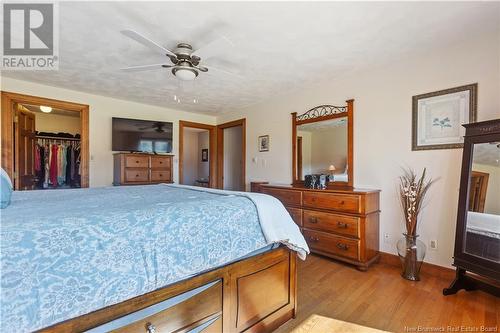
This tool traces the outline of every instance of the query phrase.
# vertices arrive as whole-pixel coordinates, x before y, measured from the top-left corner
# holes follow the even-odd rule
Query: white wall
[[[348,140],[347,139],[347,126],[342,126],[332,127],[330,130],[312,131],[311,154],[311,165],[312,173],[320,173],[329,174],[329,165],[334,165],[336,169],[335,173],[343,173],[346,167],[347,161]]]
[[[242,176],[241,172],[242,154],[242,126],[236,126],[224,129],[224,153],[223,151],[224,157],[223,159],[224,163],[224,173],[223,188],[227,190],[241,190]]]
[[[474,163],[472,169],[475,171],[484,172],[489,174],[488,181],[488,185],[486,193],[486,198],[485,202],[484,213],[500,215],[500,166],[496,166]]]
[[[183,148],[183,175],[181,183],[185,185],[195,185],[195,182],[198,177],[198,136],[199,132],[189,130],[189,128],[184,129]]]
[[[203,162],[202,159],[202,150],[205,149],[209,149],[209,131],[205,131],[198,133],[198,162],[197,160],[198,166],[198,178],[201,179],[209,179],[209,171],[210,161]]]
[[[113,160],[111,148],[111,120],[112,116],[119,117],[173,122],[173,154],[178,155],[178,120],[184,120],[209,124],[215,124],[215,117],[197,114],[149,105],[132,102],[96,95],[29,82],[2,77],[1,84],[1,90],[50,98],[90,105],[89,126],[90,135],[89,139],[91,159],[90,164],[90,187],[111,185],[113,177]],[[178,160],[177,155],[174,159],[174,181],[178,183]]]
[[[431,238],[438,241],[438,251],[428,250],[425,261],[446,266],[452,264],[462,149],[411,152],[411,115],[412,95],[478,82],[478,120],[500,118],[500,37],[497,32],[489,36],[479,36],[470,42],[439,50],[425,50],[411,59],[404,59],[387,67],[356,73],[344,78],[337,77],[316,86],[282,95],[232,114],[221,116],[216,120],[220,123],[245,117],[247,129],[247,182],[261,180],[285,183],[291,183],[291,112],[302,113],[314,106],[324,104],[343,104],[348,98],[354,98],[354,179],[356,187],[381,188],[380,248],[383,252],[396,253],[395,244],[403,230],[403,220],[396,192],[397,178],[403,166],[409,166],[419,170],[426,166],[431,177],[441,178],[430,191],[426,206],[421,216],[419,232],[423,241],[428,245]],[[258,153],[257,136],[270,134],[272,144],[270,153]],[[384,242],[384,233],[389,234],[389,240]],[[258,157],[257,164],[252,161],[252,157]]]
[[[81,134],[81,121],[79,117],[75,117],[56,114],[35,112],[35,126],[37,131],[42,132],[49,132],[53,133],[64,132],[72,134]]]

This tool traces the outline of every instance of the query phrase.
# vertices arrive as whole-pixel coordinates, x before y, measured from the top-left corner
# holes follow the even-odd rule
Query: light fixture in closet
[[[52,107],[46,106],[40,106],[40,110],[45,113],[50,113],[52,111]]]

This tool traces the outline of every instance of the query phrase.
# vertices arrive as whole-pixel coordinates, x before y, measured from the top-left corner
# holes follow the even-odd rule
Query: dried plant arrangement
[[[419,273],[425,255],[426,247],[424,243],[417,239],[417,228],[419,215],[423,207],[423,203],[427,193],[430,188],[435,181],[427,176],[425,167],[419,178],[414,170],[408,168],[403,170],[403,175],[399,177],[399,195],[405,221],[406,232],[403,239],[399,240],[397,244],[398,254],[401,260],[402,266],[402,276],[406,279],[415,281],[419,281]]]
[[[417,175],[413,169],[403,169],[403,175],[399,177],[400,181],[399,190],[401,204],[405,218],[406,231],[407,235],[414,236],[416,235],[418,217],[420,213],[426,194],[431,186],[436,181],[431,178],[427,179],[426,174],[426,168],[424,168],[421,176],[417,180]]]

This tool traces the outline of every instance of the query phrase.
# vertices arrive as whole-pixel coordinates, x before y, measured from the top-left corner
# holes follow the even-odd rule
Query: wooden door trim
[[[479,201],[478,208],[477,212],[484,213],[484,208],[486,199],[486,195],[488,187],[489,177],[489,173],[476,171],[471,171],[471,175],[470,179],[472,180],[473,177],[476,177],[481,178],[481,186],[479,194]],[[469,190],[469,206],[470,204],[470,200],[471,188]],[[471,185],[473,184],[468,185],[471,187]],[[470,210],[470,206],[469,207]]]
[[[242,174],[241,187],[243,191],[246,191],[246,118],[236,120],[217,125],[217,188],[223,189],[224,163],[224,159],[223,155],[224,151],[224,134],[223,130],[228,128],[240,126],[242,127]]]
[[[207,124],[193,122],[181,120],[179,122],[179,165],[178,170],[179,184],[181,184],[183,177],[183,157],[184,143],[183,141],[184,131],[185,127],[190,128],[204,129],[209,131],[209,187],[215,188],[217,180],[216,178],[217,170],[217,157],[216,130],[216,126]]]
[[[16,103],[26,104],[43,105],[66,110],[80,112],[81,130],[81,137],[80,141],[81,151],[80,157],[81,175],[81,187],[89,187],[89,161],[90,157],[89,148],[89,105],[82,104],[59,100],[29,95],[10,92],[5,91],[1,91],[1,119],[2,123],[1,144],[2,149],[1,160],[1,165],[13,180],[14,166],[14,112],[13,108]]]
[[[21,157],[20,150],[22,145],[20,144],[21,142],[20,137],[21,139],[22,132],[20,128],[21,119],[20,114],[23,113],[33,118],[33,132],[36,132],[36,117],[35,113],[29,110],[20,104],[14,103],[12,107],[16,109],[17,115],[17,121],[14,127],[14,143],[17,143],[16,150],[14,156],[15,166],[18,166],[16,171],[17,171],[16,180],[13,184],[15,190],[26,189],[28,188],[25,186],[20,186],[23,182],[24,172],[22,174],[19,167],[21,164]],[[34,175],[34,157],[32,153],[31,179],[33,180]],[[33,141],[31,149],[34,147],[36,138],[33,134]],[[34,184],[32,181],[31,185],[30,190],[34,190]],[[25,165],[23,169],[27,169]],[[24,159],[24,163],[27,161]]]
[[[302,142],[302,138],[301,136],[297,136],[297,169],[298,179],[300,179],[302,174],[303,160]]]

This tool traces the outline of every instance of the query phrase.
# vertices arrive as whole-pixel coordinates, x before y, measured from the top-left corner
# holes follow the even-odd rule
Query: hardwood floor
[[[442,288],[448,286],[451,281],[438,277],[422,274],[421,282],[413,282],[401,279],[398,267],[381,263],[373,265],[367,272],[360,272],[353,267],[311,254],[305,262],[298,259],[298,309],[297,318],[288,322],[279,328],[276,332],[288,332],[299,325],[312,314],[317,314],[370,327],[393,332],[417,332],[418,326],[444,328],[443,332],[460,331],[460,326],[476,328],[479,333],[482,326],[492,327],[492,332],[500,332],[500,299],[480,291],[466,292],[462,291],[455,295],[442,296]]]

